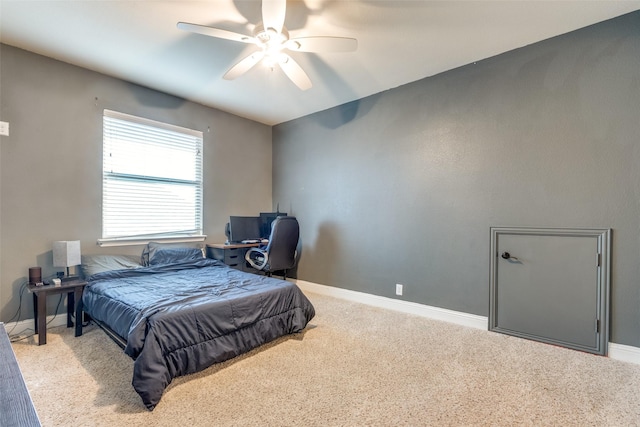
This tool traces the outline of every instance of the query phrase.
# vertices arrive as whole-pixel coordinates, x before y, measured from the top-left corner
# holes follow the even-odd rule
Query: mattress
[[[83,296],[84,310],[94,319],[104,324],[126,341],[125,353],[134,359],[133,386],[148,409],[153,410],[173,378],[200,371],[214,364],[227,360],[282,336],[302,331],[315,314],[314,307],[294,283],[271,277],[261,276],[233,269],[215,260],[203,258],[185,262],[147,267],[103,272],[89,277]]]

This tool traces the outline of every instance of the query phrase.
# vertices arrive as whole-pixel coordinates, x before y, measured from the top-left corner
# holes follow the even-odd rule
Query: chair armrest
[[[265,251],[258,248],[251,248],[246,252],[245,256],[245,260],[254,268],[258,270],[263,270],[267,266],[268,262],[268,253]],[[252,259],[251,256],[252,253],[256,253],[262,258],[262,262],[256,262],[256,260]]]

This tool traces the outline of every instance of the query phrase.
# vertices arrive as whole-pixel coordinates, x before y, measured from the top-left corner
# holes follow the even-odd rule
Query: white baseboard
[[[483,330],[488,330],[488,317],[461,312],[395,299],[345,289],[318,284],[301,280],[295,280],[296,284],[304,291],[320,294],[364,304],[420,316]],[[640,364],[640,348],[621,344],[609,343],[608,350],[608,357],[618,360],[632,363]]]
[[[608,351],[608,355],[610,358],[627,362],[638,364],[640,364],[640,348],[621,344],[613,343],[609,343]]]
[[[482,330],[488,330],[488,321],[487,317],[430,306],[407,301],[379,296],[330,286],[322,285],[298,279],[293,281],[304,291],[325,295],[364,304],[420,316]],[[625,362],[640,364],[640,348],[616,343],[609,343],[608,350],[608,357]],[[4,324],[6,331],[12,336],[32,335],[34,331],[34,322],[32,318],[15,323]],[[51,315],[47,317],[47,326],[52,327],[66,325],[66,312],[55,316]]]
[[[25,320],[17,322],[13,322],[5,324],[5,329],[11,338],[15,337],[32,335],[35,333],[34,326],[34,318]],[[47,328],[66,325],[67,323],[67,316],[66,312],[55,316],[51,315],[47,316]]]
[[[374,295],[340,288],[317,284],[301,280],[296,280],[297,285],[303,290],[307,290],[311,292],[378,307],[434,319],[483,330],[488,330],[488,319],[487,317],[430,306],[407,301]]]

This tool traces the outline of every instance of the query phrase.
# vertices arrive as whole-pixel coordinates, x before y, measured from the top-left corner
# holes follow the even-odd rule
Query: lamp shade
[[[81,264],[81,252],[80,241],[55,241],[53,244],[53,267],[67,267],[76,266]]]

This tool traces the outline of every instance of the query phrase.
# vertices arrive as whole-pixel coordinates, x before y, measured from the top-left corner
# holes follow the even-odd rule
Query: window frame
[[[101,238],[97,239],[98,246],[120,246],[145,244],[152,241],[157,242],[203,242],[207,236],[203,234],[204,199],[203,177],[204,173],[203,148],[204,144],[203,132],[170,124],[111,110],[103,109],[103,131],[102,152],[103,158],[102,169]],[[141,186],[162,182],[172,184],[190,185],[192,182],[195,193],[194,201],[196,208],[194,219],[196,224],[195,228],[186,232],[178,230],[156,233],[149,233],[134,235],[112,236],[105,237],[105,192],[110,173],[105,170],[105,159],[110,121],[115,120],[126,122],[126,126],[132,126],[151,127],[156,130],[174,132],[196,139],[199,158],[194,164],[196,175],[194,180],[157,176],[149,176],[142,174],[130,174],[119,172],[111,175],[111,180],[126,179],[131,179],[131,181],[139,181]]]

